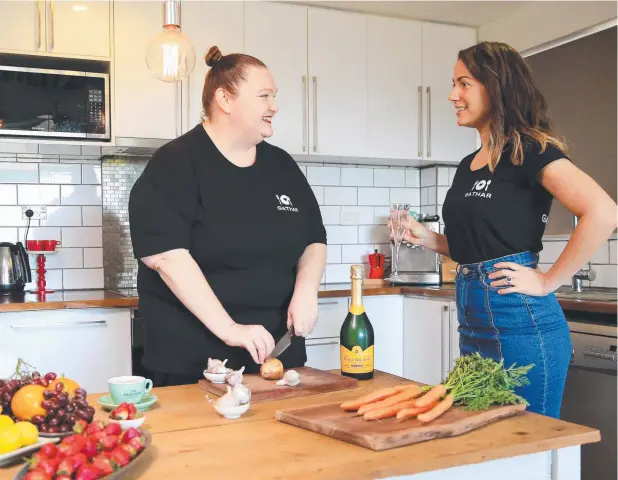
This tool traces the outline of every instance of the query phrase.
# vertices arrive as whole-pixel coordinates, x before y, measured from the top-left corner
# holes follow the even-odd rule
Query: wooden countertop
[[[209,478],[237,478],[270,479],[276,478],[347,479],[359,480],[380,477],[411,474],[595,442],[601,440],[598,430],[526,412],[457,437],[436,440],[380,452],[373,451],[275,421],[275,410],[350,399],[375,389],[408,382],[399,377],[377,372],[373,380],[361,382],[357,389],[256,404],[241,419],[229,420],[220,417],[208,403],[197,385],[160,388],[152,389],[159,402],[148,412],[144,427],[153,434],[153,445],[134,475],[142,480],[167,478],[202,479],[207,471]],[[0,469],[0,480],[11,480],[20,465]],[[105,418],[107,414],[101,410],[96,401],[102,394],[89,395],[89,403],[97,408],[95,418]]]
[[[35,294],[27,294],[22,297],[0,297],[0,313],[14,311],[86,308],[110,308],[115,307],[134,308],[138,307],[139,301],[138,296],[129,296],[108,290],[66,290],[48,294],[42,298]],[[450,300],[455,300],[454,284],[445,284],[441,286],[416,286],[364,285],[364,296],[387,295],[395,295],[399,294],[442,298]],[[569,310],[610,314],[618,314],[618,303],[614,301],[594,301],[560,297],[559,302],[564,310]],[[321,286],[318,296],[322,298],[350,297],[350,290],[347,284],[329,284]]]

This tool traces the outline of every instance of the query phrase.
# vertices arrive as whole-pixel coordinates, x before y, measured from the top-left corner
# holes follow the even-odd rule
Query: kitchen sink
[[[568,287],[563,287],[556,291],[556,297],[564,299],[572,299],[594,301],[611,301],[616,302],[618,297],[616,289],[584,288],[581,292],[573,291]]]

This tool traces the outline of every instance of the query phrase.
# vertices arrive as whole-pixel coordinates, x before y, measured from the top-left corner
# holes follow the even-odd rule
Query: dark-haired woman
[[[459,126],[478,129],[482,147],[461,160],[443,206],[444,234],[430,232],[412,218],[407,220],[406,240],[411,243],[424,246],[459,262],[456,286],[461,355],[475,352],[498,361],[503,360],[506,366],[535,364],[528,374],[530,384],[516,390],[529,404],[530,411],[558,418],[572,350],[568,326],[554,292],[561,284],[570,283],[570,278],[606,241],[618,224],[616,203],[587,175],[570,162],[564,144],[554,135],[547,114],[547,105],[522,57],[507,44],[484,42],[460,51],[454,70],[453,89],[449,97],[454,107]],[[573,214],[581,219],[565,249],[553,266],[544,274],[537,266],[543,235],[554,196]]]
[[[145,317],[145,344],[143,365],[152,372],[153,383],[160,386],[194,383],[201,377],[209,357],[227,361],[226,366],[235,369],[245,366],[245,372],[255,373],[290,326],[294,325],[295,335],[291,346],[279,357],[285,368],[302,366],[306,360],[304,337],[311,332],[317,321],[317,293],[325,265],[326,235],[317,201],[304,175],[290,155],[264,141],[273,134],[271,122],[278,109],[275,102],[276,86],[270,72],[260,60],[244,54],[222,55],[217,47],[212,47],[206,56],[206,62],[211,68],[206,76],[202,98],[205,120],[186,133],[160,148],[153,156],[132,189],[129,206],[132,245],[139,264],[138,276],[139,306]]]

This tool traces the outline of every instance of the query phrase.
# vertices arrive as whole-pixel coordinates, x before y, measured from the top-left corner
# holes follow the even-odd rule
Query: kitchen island
[[[152,433],[152,445],[130,478],[148,479],[286,479],[290,478],[331,479],[364,479],[395,478],[415,480],[452,479],[455,473],[462,479],[541,480],[579,480],[580,445],[599,441],[599,432],[594,429],[525,412],[456,437],[437,439],[400,448],[377,452],[278,422],[274,417],[276,410],[348,400],[378,388],[406,383],[404,379],[377,371],[374,380],[362,382],[354,389],[255,404],[239,419],[227,420],[215,412],[198,385],[156,388],[152,391],[158,398],[158,403],[147,412],[144,427]],[[20,465],[0,469],[0,480],[12,480]],[[87,400],[97,409],[95,418],[107,418],[95,400],[103,394],[91,394]]]

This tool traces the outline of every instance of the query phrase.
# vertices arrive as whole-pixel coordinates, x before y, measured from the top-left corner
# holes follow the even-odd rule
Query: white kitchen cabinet
[[[183,83],[183,131],[186,132],[202,121],[202,94],[206,73],[210,69],[205,62],[205,56],[211,46],[218,46],[223,55],[243,52],[243,2],[233,1],[190,1],[182,3],[181,17],[182,32],[189,37],[195,49],[196,61],[194,69],[190,76]]]
[[[45,52],[45,47],[44,29],[45,15],[45,7],[39,2],[31,0],[17,1],[0,1],[0,50],[18,51],[22,53],[29,52]]]
[[[340,331],[349,309],[349,297],[342,297],[340,298],[323,298],[318,300],[318,321],[313,331],[306,339],[306,347],[307,359],[306,366],[323,370],[340,369]]]
[[[340,369],[340,344],[339,337],[334,338],[320,339],[306,339],[306,349],[307,359],[306,366],[322,370],[331,370]]]
[[[150,138],[157,139],[174,139],[180,132],[181,122],[180,85],[163,82],[155,77],[148,69],[145,58],[148,43],[162,31],[163,3],[135,1],[114,2],[114,42],[115,46],[114,61],[114,111],[111,119],[114,124],[114,136],[119,137]]]
[[[289,154],[308,154],[308,91],[309,85],[307,68],[308,56],[307,32],[308,10],[304,6],[264,2],[245,2],[245,52],[262,60],[273,74],[278,90],[276,97],[279,112],[275,115],[273,123],[274,134],[266,141],[286,150]]]
[[[315,8],[308,8],[308,60],[309,82],[309,138],[310,154],[337,156],[367,157],[367,77],[368,73],[367,52],[367,16],[360,14]]]
[[[22,53],[44,53],[58,55],[68,55],[110,58],[110,1],[82,2],[44,0],[34,1],[26,0],[24,1],[0,1],[0,49]]]
[[[421,111],[423,126],[423,159],[435,161],[459,163],[462,158],[476,149],[476,129],[458,126],[455,108],[447,99],[452,89],[453,72],[459,50],[476,44],[476,31],[472,28],[424,22],[422,22],[422,57],[423,81]]]
[[[451,302],[409,296],[405,295],[403,301],[404,377],[408,379],[428,384],[436,384],[441,382],[447,375],[451,365]]]
[[[44,2],[46,10],[45,35],[47,51],[54,54],[73,55],[92,57],[110,57],[110,1],[60,1],[48,0]],[[142,19],[136,18],[133,22],[138,23]]]
[[[21,358],[42,373],[52,371],[75,380],[90,393],[102,393],[108,391],[107,380],[113,376],[130,375],[132,371],[131,356],[131,318],[129,309],[114,309],[95,308],[87,309],[10,312],[0,314],[0,351],[9,353]]]
[[[373,327],[374,333],[374,369],[398,376],[404,376],[404,333],[403,300],[402,295],[393,295],[385,296],[377,295],[375,296],[366,296],[363,300],[367,316]]]
[[[377,158],[418,159],[423,157],[420,101],[422,96],[423,68],[421,51],[422,39],[421,23],[416,21],[374,16],[368,16],[368,35],[368,110],[367,114],[368,122],[368,156]]]

